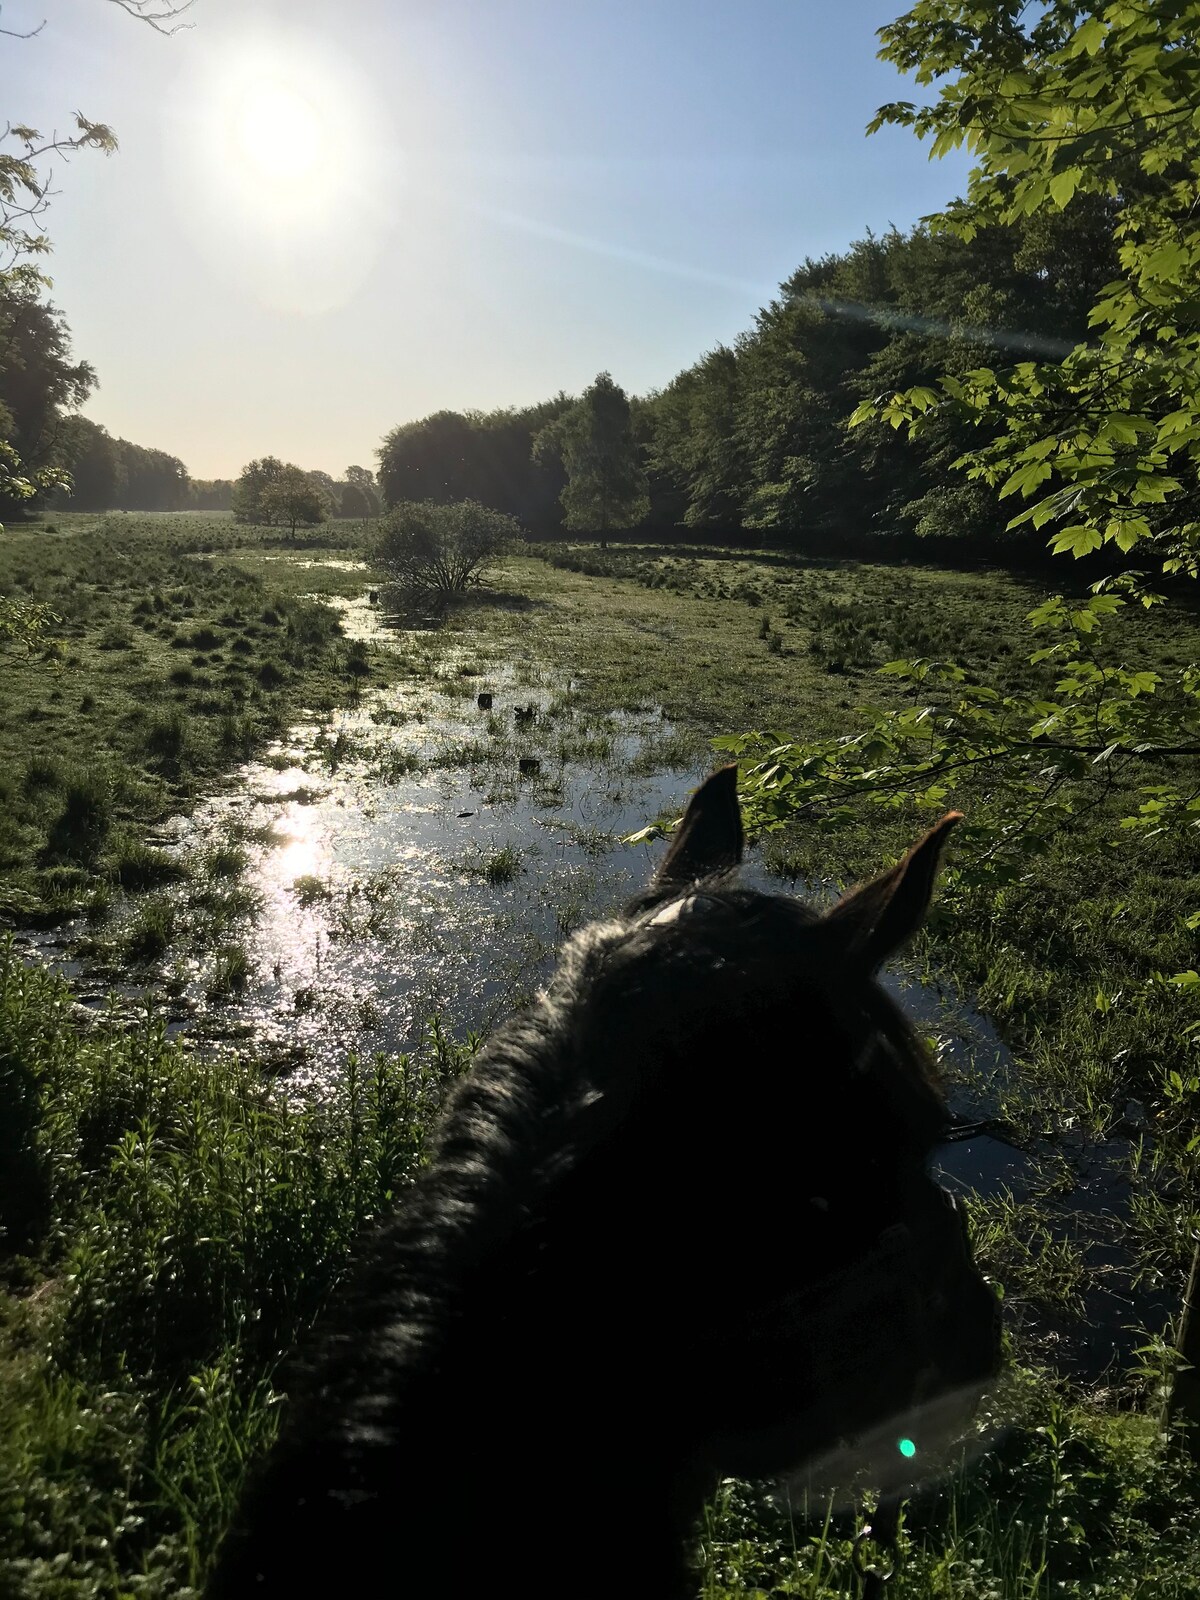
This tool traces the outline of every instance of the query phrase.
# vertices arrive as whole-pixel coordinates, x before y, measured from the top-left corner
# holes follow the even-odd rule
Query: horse
[[[502,1588],[534,1600],[694,1595],[696,1520],[722,1477],[777,1477],[813,1463],[852,1465],[890,1448],[897,1473],[896,1436],[962,1429],[999,1362],[999,1304],[974,1264],[964,1219],[928,1168],[950,1117],[925,1048],[877,980],[878,969],[922,924],[943,844],[959,815],[950,812],[893,867],[823,910],[738,884],[744,845],[734,768],[721,769],[697,790],[650,885],[623,912],[574,934],[546,991],[496,1033],[449,1095],[426,1167],[365,1249],[303,1363],[274,1448],[251,1479],[206,1589],[210,1600],[361,1591],[474,1598]]]

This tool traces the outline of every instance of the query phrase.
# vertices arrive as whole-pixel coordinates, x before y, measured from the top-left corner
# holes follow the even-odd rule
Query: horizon
[[[633,395],[660,389],[715,345],[732,343],[798,266],[893,225],[905,230],[961,192],[968,161],[958,154],[932,164],[915,138],[890,128],[867,140],[864,125],[883,100],[918,97],[913,85],[875,57],[875,30],[898,14],[895,1],[866,0],[848,18],[766,0],[753,7],[668,5],[650,17],[628,3],[597,16],[563,18],[544,0],[519,0],[478,17],[459,2],[398,15],[379,0],[362,0],[351,33],[310,0],[259,5],[250,21],[233,0],[197,0],[171,38],[87,0],[68,0],[35,37],[5,44],[19,75],[19,118],[45,131],[64,128],[74,110],[112,125],[121,146],[111,158],[84,152],[56,170],[47,221],[51,299],[70,327],[74,359],[92,363],[100,385],[81,410],[113,435],[178,456],[195,478],[235,478],[247,460],[271,454],[338,477],[348,462],[374,466],[379,442],[392,427],[439,410],[488,411],[580,391],[603,369]],[[11,0],[5,26],[27,30],[44,18],[36,0]]]

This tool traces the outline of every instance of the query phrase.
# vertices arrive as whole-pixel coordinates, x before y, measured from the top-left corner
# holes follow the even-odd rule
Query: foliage
[[[50,282],[36,263],[51,249],[42,224],[51,197],[49,160],[89,149],[111,154],[118,146],[112,128],[75,113],[73,134],[45,136],[30,126],[9,121],[0,135],[0,508],[22,505],[69,483],[60,463],[53,459],[54,427],[64,408],[81,402],[95,385],[95,375],[86,364],[68,367],[65,328],[58,313],[37,299]],[[194,0],[110,0],[122,10],[160,32],[172,33]],[[44,22],[23,33],[8,28],[0,32],[25,41],[40,33]],[[15,404],[8,390],[18,390]]]
[[[1200,821],[1200,800],[1191,773],[1172,764],[1200,754],[1200,672],[1193,663],[1138,663],[1107,643],[1112,621],[1129,606],[1161,603],[1143,573],[1123,570],[1125,552],[1144,551],[1166,576],[1196,576],[1200,523],[1192,521],[1200,443],[1200,338],[1194,313],[1193,263],[1200,261],[1200,226],[1191,215],[1200,151],[1192,110],[1200,97],[1200,12],[1171,0],[1086,6],[1066,0],[1036,10],[925,0],[883,33],[884,55],[926,82],[948,79],[932,106],[886,106],[877,118],[934,135],[935,154],[965,142],[978,160],[967,197],[938,220],[939,233],[971,245],[986,232],[1059,213],[1081,194],[1112,212],[1119,275],[1103,286],[1089,316],[1096,338],[1045,359],[967,370],[859,406],[855,422],[904,428],[919,445],[941,428],[977,427],[982,434],[960,458],[971,482],[1030,502],[1009,527],[1055,525],[1051,550],[1080,557],[1103,551],[1108,569],[1085,599],[1054,595],[1027,615],[1044,640],[1030,658],[1045,674],[1035,691],[1004,695],[951,660],[923,655],[893,661],[882,670],[911,689],[905,711],[869,711],[863,733],[835,744],[737,739],[729,747],[748,760],[747,780],[758,820],[769,827],[800,813],[819,815],[825,827],[849,820],[858,804],[939,808],[969,795],[974,864],[960,872],[960,887],[1001,892],[1086,808],[1104,805],[1116,779],[1146,768],[1136,807],[1119,817],[1120,828],[1147,836]]]
[[[277,458],[269,456],[249,462],[235,482],[232,497],[232,508],[234,520],[240,523],[267,525],[268,519],[264,502],[264,497],[268,487],[276,482],[284,470],[284,464]]]
[[[184,463],[171,454],[110,436],[104,427],[78,414],[64,419],[57,431],[55,455],[70,478],[70,487],[54,498],[64,509],[97,510],[172,511],[194,505],[191,483]]]
[[[264,487],[259,503],[260,519],[268,524],[287,524],[293,534],[299,524],[311,526],[326,520],[331,502],[330,496],[324,487],[314,476],[293,465],[285,465],[277,476]]]
[[[351,464],[344,471],[339,497],[340,515],[362,519],[380,514],[381,506],[380,497],[373,472],[369,469]]]
[[[56,622],[61,620],[46,604],[13,596],[0,595],[0,651],[12,644],[16,644],[30,654],[35,654],[44,649],[49,642],[50,632]]]
[[[417,501],[449,503],[471,499],[517,518],[525,526],[542,530],[558,524],[557,500],[564,482],[558,463],[535,464],[530,453],[537,433],[565,412],[574,402],[562,393],[553,399],[526,409],[462,414],[445,410],[393,429],[381,445],[378,490],[386,507]]]
[[[686,489],[682,523],[691,528],[730,528],[740,522],[745,464],[736,422],[739,403],[739,360],[734,351],[722,346],[705,355],[696,365],[681,374],[649,405],[649,462]]]
[[[515,519],[471,501],[446,504],[431,502],[404,503],[394,507],[385,520],[371,559],[403,589],[414,594],[452,596],[480,583],[488,565],[523,535]]]
[[[567,479],[560,497],[567,529],[600,534],[602,544],[608,532],[634,526],[646,518],[650,505],[645,476],[638,459],[628,398],[608,373],[601,373],[576,404],[536,435],[532,450],[536,460],[559,458]]]
[[[0,510],[11,509],[64,483],[67,478],[57,454],[57,434],[62,413],[82,403],[96,385],[95,373],[86,362],[71,362],[68,331],[60,313],[40,300],[41,280],[17,267],[0,274]]]
[[[944,229],[970,241],[982,227],[1065,208],[1077,193],[1099,197],[1115,208],[1118,275],[1103,287],[1088,317],[1095,339],[1078,344],[1057,363],[1022,362],[1003,373],[981,368],[926,391],[910,391],[878,407],[884,418],[918,435],[938,411],[1001,424],[993,441],[968,453],[963,463],[970,475],[1030,502],[1011,525],[1058,523],[1053,549],[1080,556],[1108,544],[1125,553],[1140,544],[1169,571],[1195,572],[1200,526],[1191,520],[1195,459],[1200,450],[1200,341],[1193,286],[1200,250],[1200,225],[1193,216],[1194,190],[1200,175],[1200,133],[1192,118],[1200,86],[1200,13],[1177,0],[1091,5],[1061,0],[1030,17],[1007,6],[986,22],[975,7],[950,0],[927,0],[883,32],[885,56],[926,82],[956,74],[930,107],[885,106],[876,118],[933,135],[935,155],[964,143],[978,159],[966,198],[939,220]]]

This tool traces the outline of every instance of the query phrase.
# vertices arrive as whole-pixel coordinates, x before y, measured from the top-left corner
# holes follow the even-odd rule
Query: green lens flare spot
[[[903,1438],[898,1441],[898,1448],[903,1457],[910,1459],[915,1456],[917,1449],[915,1442],[908,1438]]]

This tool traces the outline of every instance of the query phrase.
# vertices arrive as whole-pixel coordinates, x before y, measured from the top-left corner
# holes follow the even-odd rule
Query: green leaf
[[[1076,191],[1083,176],[1083,170],[1079,167],[1071,167],[1051,178],[1049,185],[1049,192],[1055,204],[1061,208],[1069,204]]]
[[[1077,560],[1103,545],[1102,535],[1095,529],[1085,525],[1079,525],[1059,531],[1051,542],[1051,547],[1054,554],[1071,553]]]

